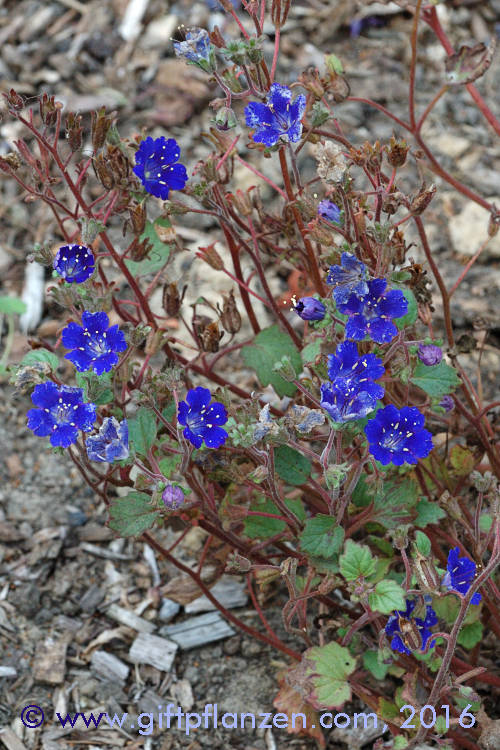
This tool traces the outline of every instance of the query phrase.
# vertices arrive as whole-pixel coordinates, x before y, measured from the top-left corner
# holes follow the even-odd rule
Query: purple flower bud
[[[454,403],[453,398],[449,395],[445,395],[441,401],[440,400],[439,406],[443,408],[444,410],[448,412],[453,410],[454,408]]]
[[[181,488],[177,486],[172,484],[168,484],[163,491],[162,495],[162,499],[166,508],[169,510],[176,510],[183,504],[184,500],[184,494]]]
[[[322,218],[333,223],[340,223],[340,210],[338,206],[334,203],[324,198],[318,205],[318,215]]]
[[[422,344],[419,346],[418,355],[420,360],[424,365],[428,366],[432,366],[440,363],[443,356],[442,351],[439,346],[433,345],[426,345]]]
[[[325,315],[326,309],[323,303],[319,300],[313,297],[304,297],[295,302],[293,309],[303,320],[311,321],[312,320],[322,320]]]

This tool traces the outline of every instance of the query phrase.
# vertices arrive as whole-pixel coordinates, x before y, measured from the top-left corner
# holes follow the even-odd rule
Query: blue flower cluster
[[[245,107],[246,126],[257,129],[253,136],[254,142],[263,144],[267,147],[275,146],[279,141],[290,142],[295,142],[299,140],[302,134],[302,125],[301,121],[306,105],[306,97],[300,94],[292,102],[292,93],[289,88],[278,83],[273,83],[266,98],[266,103],[258,102],[251,102]]]
[[[175,139],[157,138],[147,137],[140,145],[135,155],[135,165],[132,170],[140,179],[147,193],[167,201],[170,190],[181,190],[185,187],[188,177],[185,166],[177,162],[180,156],[180,148]]]
[[[356,343],[351,341],[345,341],[337,346],[335,354],[328,355],[328,375],[330,379],[330,383],[323,383],[321,387],[321,404],[335,422],[344,422],[364,418],[375,409],[377,400],[383,397],[385,388],[373,382],[381,377],[385,371],[381,360],[372,354],[359,355]]]
[[[426,607],[426,614],[424,619],[411,616],[417,603],[413,600],[406,600],[406,610],[396,610],[393,615],[389,618],[385,628],[385,633],[391,637],[391,649],[400,653],[409,654],[413,651],[424,651],[431,636],[430,628],[438,622],[437,615],[430,605]],[[431,641],[430,648],[435,644]]]
[[[189,390],[185,400],[178,403],[178,422],[185,427],[183,431],[184,437],[192,443],[196,448],[200,448],[203,442],[210,448],[219,448],[224,444],[228,436],[227,432],[221,427],[228,419],[226,408],[221,402],[211,402],[211,392],[207,389],[199,386],[194,389]]]

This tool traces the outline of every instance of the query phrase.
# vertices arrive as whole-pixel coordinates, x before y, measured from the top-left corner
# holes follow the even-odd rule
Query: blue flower
[[[148,137],[141,142],[135,156],[135,165],[132,172],[140,179],[147,193],[164,200],[168,198],[170,190],[181,190],[185,187],[188,177],[185,166],[177,162],[180,156],[180,148],[175,140],[162,137],[155,139]]]
[[[334,421],[340,423],[364,418],[376,407],[377,397],[372,395],[369,390],[360,390],[353,387],[345,389],[336,387],[334,384],[324,382],[321,386],[321,405],[328,413]],[[373,385],[374,388],[380,388],[380,386]]]
[[[337,304],[340,312],[349,315],[349,319],[346,324],[345,333],[347,339],[362,340],[368,334],[373,341],[379,343],[389,343],[397,333],[397,329],[391,320],[403,316],[407,313],[408,303],[402,291],[398,290],[386,290],[387,284],[386,279],[374,279],[368,282],[368,293],[362,297],[352,294],[345,303]]]
[[[328,375],[333,384],[338,388],[345,390],[352,389],[369,391],[372,396],[376,399],[382,398],[384,394],[384,388],[372,382],[384,376],[385,370],[381,360],[373,354],[359,355],[356,343],[351,341],[346,341],[339,344],[336,349],[336,353],[328,355]]]
[[[398,409],[392,404],[378,411],[374,418],[366,424],[364,431],[369,443],[370,452],[374,458],[384,465],[392,463],[399,466],[404,463],[415,464],[430,453],[433,447],[431,433],[424,428],[424,417],[416,407],[405,407]]]
[[[95,269],[95,259],[91,249],[83,245],[73,244],[60,247],[56,255],[53,263],[53,267],[57,273],[69,283],[75,282],[81,283],[87,280],[93,273]]]
[[[424,365],[428,366],[432,366],[440,363],[442,359],[443,355],[441,348],[435,345],[430,345],[420,344],[418,351],[418,356],[420,360]]]
[[[328,285],[334,285],[332,295],[338,305],[347,303],[351,295],[362,297],[368,294],[369,290],[367,282],[367,273],[365,265],[349,252],[343,252],[341,256],[341,265],[337,265],[331,266],[326,280]]]
[[[430,628],[438,622],[438,618],[433,608],[427,605],[425,619],[411,616],[415,606],[415,601],[406,599],[406,610],[397,610],[391,616],[386,624],[385,631],[388,636],[392,636],[391,645],[392,650],[400,653],[409,654],[415,650],[424,651],[431,636]],[[429,645],[433,646],[434,642]]]
[[[224,444],[228,436],[226,431],[220,425],[227,423],[228,417],[225,406],[221,403],[217,402],[210,403],[212,395],[208,389],[198,386],[197,388],[189,390],[186,397],[186,401],[179,402],[178,409],[178,422],[186,427],[183,431],[184,437],[192,443],[196,448],[200,448],[203,442],[210,448],[218,448]]]
[[[249,103],[245,109],[246,125],[257,129],[253,137],[254,142],[263,144],[268,147],[275,145],[281,138],[286,141],[295,142],[300,139],[302,132],[301,119],[305,111],[306,99],[304,95],[298,95],[293,102],[291,101],[292,93],[290,89],[277,83],[273,83],[267,96],[266,103],[254,102]]]
[[[321,320],[324,318],[326,310],[325,305],[319,300],[313,297],[304,297],[295,302],[293,309],[302,319],[307,321],[314,320]]]
[[[27,414],[28,419],[27,426],[33,431],[35,435],[44,437],[49,436],[52,446],[65,448],[77,441],[79,429],[86,432],[91,431],[96,418],[96,405],[83,402],[83,389],[66,386],[57,386],[54,382],[49,381],[35,386],[31,399],[36,408],[29,410]]]
[[[469,589],[476,575],[476,565],[473,561],[466,557],[459,558],[459,546],[450,550],[447,563],[447,572],[442,583],[448,590],[453,590],[465,595]],[[472,597],[471,604],[476,605],[480,603],[482,597],[480,593],[476,592]]]
[[[98,434],[87,438],[85,442],[88,458],[93,461],[100,462],[107,462],[111,463],[115,461],[126,459],[129,454],[129,447],[128,424],[126,418],[120,422],[114,417],[107,417],[103,421]]]
[[[109,327],[109,318],[105,312],[92,313],[85,310],[82,315],[82,326],[72,321],[62,330],[62,343],[65,348],[72,349],[65,357],[73,363],[79,372],[83,372],[91,369],[98,375],[111,370],[119,361],[118,353],[125,351],[127,346],[124,334],[118,329],[118,325]]]
[[[215,68],[215,56],[214,49],[210,41],[208,32],[204,29],[197,27],[193,27],[186,32],[185,41],[174,41],[174,49],[176,56],[185,58],[189,63],[197,65],[202,68],[205,72],[212,72]]]
[[[324,198],[318,205],[318,215],[322,218],[333,223],[339,224],[341,217],[340,208],[334,203]]]

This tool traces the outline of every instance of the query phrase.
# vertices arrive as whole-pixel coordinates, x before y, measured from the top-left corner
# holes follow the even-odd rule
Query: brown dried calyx
[[[228,333],[233,334],[237,333],[240,330],[242,322],[241,316],[237,308],[233,291],[231,290],[228,295],[224,295],[224,301],[222,309],[220,313],[220,321],[223,327]]]

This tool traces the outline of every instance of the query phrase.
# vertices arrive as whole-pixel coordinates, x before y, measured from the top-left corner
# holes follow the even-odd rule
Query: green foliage
[[[47,363],[52,371],[56,371],[59,365],[59,358],[53,353],[43,348],[34,349],[27,353],[20,362],[20,366],[30,366],[36,363]]]
[[[481,641],[483,637],[483,627],[480,621],[477,621],[469,624],[464,624],[459,633],[457,641],[460,645],[467,649],[471,649]]]
[[[301,454],[296,450],[286,445],[280,445],[274,451],[274,460],[276,473],[287,483],[295,486],[299,486],[305,483],[310,476],[312,465],[309,459]]]
[[[139,239],[140,242],[147,240],[151,243],[152,248],[147,257],[141,261],[126,260],[125,262],[130,272],[135,276],[156,273],[163,268],[169,258],[171,249],[171,245],[166,243],[161,240],[156,229],[157,227],[164,230],[171,227],[170,221],[166,218],[159,217],[153,222],[147,220],[144,232]]]
[[[383,614],[389,614],[396,610],[405,610],[405,591],[394,581],[390,579],[385,579],[376,584],[375,589],[369,596],[369,604],[372,610],[380,612]]]
[[[99,376],[92,371],[86,372],[76,372],[75,377],[78,386],[84,389],[87,400],[97,405],[101,405],[109,403],[113,401],[114,396],[112,384],[112,372],[104,373]]]
[[[313,686],[313,690],[307,698],[316,709],[324,709],[339,708],[351,698],[351,690],[348,680],[349,676],[355,671],[356,662],[347,648],[341,646],[334,641],[324,646],[309,648],[305,653],[303,659],[304,670],[309,683]]]
[[[426,557],[429,557],[431,553],[431,544],[430,540],[427,535],[422,532],[418,530],[415,533],[415,545],[420,554]]]
[[[284,531],[287,525],[285,522],[278,519],[259,516],[247,516],[244,522],[244,534],[251,539],[266,539]],[[260,495],[251,502],[250,510],[265,513],[270,513],[281,515],[280,511],[272,501]],[[299,498],[294,500],[286,500],[285,505],[302,521],[305,517],[305,513],[302,502]]]
[[[135,415],[128,419],[129,435],[129,441],[135,451],[142,455],[147,455],[148,451],[154,444],[157,432],[156,417],[154,413],[149,409],[145,407],[140,407]]]
[[[252,345],[247,346],[242,349],[242,356],[246,365],[255,371],[262,386],[272,385],[279,397],[292,396],[296,390],[296,386],[282,378],[273,368],[284,356],[288,356],[297,374],[301,373],[302,365],[301,357],[289,335],[280,330],[276,324],[263,330],[256,336]]]
[[[20,299],[15,297],[5,296],[0,296],[0,314],[5,314],[9,315],[16,314],[21,314],[25,312],[27,308],[26,304]]]
[[[446,515],[445,511],[435,502],[428,501],[427,499],[421,499],[416,506],[417,515],[414,521],[414,525],[423,528],[429,524],[434,524],[445,517]]]
[[[345,542],[344,554],[340,556],[340,571],[343,577],[348,581],[353,581],[362,578],[367,578],[374,574],[376,570],[375,560],[368,546],[357,543],[350,539]]]
[[[312,342],[308,344],[302,349],[301,354],[302,360],[304,364],[314,363],[315,359],[320,355],[321,351],[321,339],[317,339]]]
[[[384,664],[379,658],[379,652],[374,650],[368,650],[363,653],[363,664],[366,670],[370,672],[374,676],[376,680],[382,680],[386,676],[388,669],[388,665]]]
[[[405,287],[401,289],[408,303],[408,312],[403,316],[394,320],[395,324],[400,331],[405,327],[411,325],[416,321],[418,313],[418,305],[414,294],[409,288]]]
[[[323,514],[319,514],[312,518],[307,520],[303,531],[300,537],[300,547],[303,552],[313,557],[320,557],[326,559],[330,559],[341,549],[344,539],[345,532],[343,528],[339,526],[335,518]]]
[[[454,368],[442,361],[438,365],[427,366],[420,362],[416,365],[413,374],[410,379],[412,383],[422,389],[430,396],[437,399],[449,394],[453,391],[460,385],[460,381]]]
[[[109,507],[109,512],[110,516],[109,527],[123,537],[138,536],[143,532],[152,526],[159,514],[158,510],[152,506],[150,496],[144,493],[134,491],[123,497],[112,501]]]

